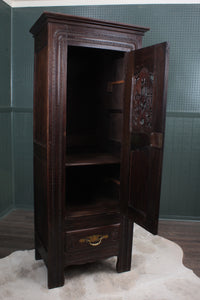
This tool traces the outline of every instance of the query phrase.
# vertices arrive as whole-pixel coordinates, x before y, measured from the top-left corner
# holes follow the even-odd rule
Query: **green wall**
[[[199,37],[200,19],[200,5],[117,5],[115,6],[51,7],[33,8],[16,8],[12,9],[13,36],[12,40],[13,108],[13,150],[14,190],[15,205],[19,207],[31,207],[33,202],[32,163],[32,128],[33,84],[33,39],[29,32],[30,28],[43,11],[52,11],[116,21],[150,27],[151,31],[145,35],[143,45],[145,46],[169,40],[170,46],[170,64],[168,98],[165,144],[160,217],[200,219],[200,206],[199,202],[200,188],[199,182],[200,178],[200,103],[199,99],[200,93],[199,79],[200,75],[200,41]]]
[[[0,75],[1,85],[0,106],[3,107],[9,107],[10,105],[11,98],[10,91],[10,62],[11,40],[11,11],[10,7],[6,4],[4,2],[0,1]]]
[[[12,183],[12,152],[11,127],[11,123],[12,117],[10,105],[11,105],[11,89],[10,85],[11,79],[11,58],[10,54],[11,50],[11,8],[0,0],[0,216],[4,214],[9,211],[13,204]]]

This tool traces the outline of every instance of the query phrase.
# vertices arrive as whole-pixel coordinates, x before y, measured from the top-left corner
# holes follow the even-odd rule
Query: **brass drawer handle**
[[[79,242],[82,243],[87,243],[92,246],[96,246],[100,245],[103,239],[107,239],[108,237],[108,235],[91,235],[93,236],[89,236],[83,239],[80,239]]]

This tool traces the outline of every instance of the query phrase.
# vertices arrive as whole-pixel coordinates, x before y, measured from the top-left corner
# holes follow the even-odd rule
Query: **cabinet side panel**
[[[40,153],[41,151],[40,146],[39,148],[37,144],[34,144],[34,183],[35,181],[34,188],[34,194],[35,222],[35,232],[38,238],[45,249],[47,249],[48,242],[47,227],[47,176],[46,172],[47,168],[47,164],[45,159],[41,157]]]
[[[35,53],[35,72],[34,93],[34,142],[35,142],[39,143],[46,147],[47,141],[47,53],[47,47],[44,47],[39,51]]]
[[[41,36],[36,37],[35,44],[35,65],[34,88],[34,197],[35,219],[35,233],[44,248],[47,249],[48,245],[48,224],[47,213],[48,209],[47,202],[47,192],[48,188],[47,183],[47,140],[48,130],[47,126],[48,106],[47,82],[48,78],[47,60],[48,58],[47,46],[45,46],[38,48],[38,38],[41,46]],[[37,244],[36,247],[37,250]]]

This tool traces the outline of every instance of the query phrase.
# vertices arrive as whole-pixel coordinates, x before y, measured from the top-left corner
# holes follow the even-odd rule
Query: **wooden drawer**
[[[119,237],[119,224],[113,224],[115,225],[99,227],[87,229],[74,231],[70,231],[66,232],[65,243],[65,265],[80,264],[91,262],[112,256],[118,255]]]

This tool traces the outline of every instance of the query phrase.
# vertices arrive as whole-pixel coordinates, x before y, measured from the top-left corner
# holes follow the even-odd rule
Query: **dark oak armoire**
[[[130,271],[132,249],[133,223],[137,223],[156,235],[158,222],[166,103],[168,44],[164,43],[141,49],[142,37],[148,28],[55,13],[44,12],[30,30],[35,39],[34,64],[34,180],[35,226],[35,251],[36,259],[44,259],[48,270],[48,287],[52,288],[64,285],[64,270],[68,265],[82,264],[117,255],[117,272]]]

